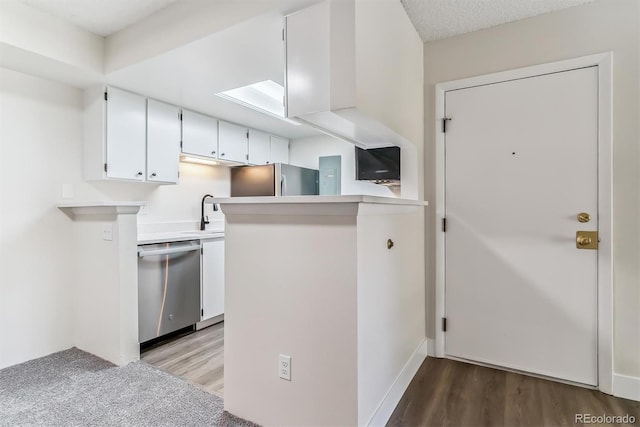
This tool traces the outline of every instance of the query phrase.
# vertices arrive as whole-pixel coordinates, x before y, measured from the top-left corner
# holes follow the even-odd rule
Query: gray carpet
[[[75,348],[0,370],[0,426],[208,426],[250,427],[255,425],[223,411],[223,399],[203,391],[180,379],[142,362],[135,362],[123,367],[119,367],[80,350]]]

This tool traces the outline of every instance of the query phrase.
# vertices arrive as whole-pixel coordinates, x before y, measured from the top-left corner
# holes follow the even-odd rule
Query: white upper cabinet
[[[248,150],[249,157],[247,162],[252,165],[264,165],[270,163],[270,137],[267,133],[259,131],[253,129],[249,129]]]
[[[326,0],[287,16],[285,20],[286,56],[286,117],[317,127],[351,142],[367,147],[412,144],[417,146],[423,138],[423,44],[399,1],[341,0]]]
[[[115,88],[100,86],[86,89],[84,93],[83,154],[83,175],[86,180],[107,180],[111,179],[163,183],[176,183],[178,179],[180,130],[179,108],[149,99],[145,97]]]
[[[289,164],[289,140],[287,139],[275,136],[270,136],[270,163],[278,163]]]
[[[241,163],[246,164],[248,155],[248,128],[219,120],[218,154],[218,159],[225,161]]]
[[[180,116],[180,110],[178,107],[149,99],[147,106],[147,180],[156,182],[173,183],[178,183],[179,162],[181,129]]]
[[[191,154],[204,157],[217,158],[218,142],[218,120],[212,117],[183,109],[182,116],[182,152],[186,154]]]
[[[142,181],[145,179],[146,149],[146,98],[135,94],[113,88],[109,88],[107,92],[106,109],[106,176],[110,178]]]

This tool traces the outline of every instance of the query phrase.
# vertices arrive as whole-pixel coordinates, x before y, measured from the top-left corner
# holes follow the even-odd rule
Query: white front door
[[[591,385],[597,385],[597,250],[577,248],[576,231],[597,231],[598,101],[598,67],[580,69],[450,91],[445,94],[447,125],[445,137],[445,302],[446,330],[445,353],[450,356]],[[589,222],[578,222],[581,212],[590,215]]]

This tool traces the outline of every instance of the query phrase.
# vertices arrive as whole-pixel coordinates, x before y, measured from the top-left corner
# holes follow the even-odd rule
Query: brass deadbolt
[[[576,231],[576,247],[579,249],[598,249],[598,231]]]
[[[387,248],[390,249],[394,246],[394,242],[390,239],[388,239],[387,242]]]
[[[584,212],[577,214],[577,218],[578,222],[582,223],[586,223],[590,221],[590,216],[588,213]]]

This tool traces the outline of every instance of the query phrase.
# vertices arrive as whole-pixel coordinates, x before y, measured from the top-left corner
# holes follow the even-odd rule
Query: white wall
[[[147,214],[137,217],[141,227],[180,221],[185,228],[195,228],[199,220],[200,199],[206,192],[223,196],[229,195],[228,168],[181,163],[181,184],[174,186],[163,186],[135,183],[109,182],[85,183],[81,173],[82,94],[79,90],[43,79],[0,68],[0,270],[3,276],[0,282],[0,333],[3,343],[0,347],[0,368],[68,348],[73,345],[71,317],[72,313],[71,290],[74,284],[74,259],[69,255],[74,223],[55,206],[63,202],[109,200],[149,200]],[[62,184],[72,184],[75,195],[74,199],[62,199]],[[221,213],[210,214],[210,220],[222,219]]]
[[[399,0],[356,0],[356,55],[357,107],[373,117],[377,117],[385,124],[408,140],[414,147],[401,146],[404,152],[402,177],[405,183],[402,193],[404,198],[424,200],[423,184],[421,178],[424,172],[423,158],[424,136],[424,126],[421,120],[423,115],[424,97],[420,89],[423,85],[423,44]],[[382,29],[379,23],[384,23]]]
[[[640,147],[639,143],[640,91],[639,2],[635,0],[597,0],[591,3],[484,30],[425,44],[425,171],[425,189],[428,199],[434,200],[435,190],[435,139],[436,128],[434,84],[441,82],[582,56],[600,52],[613,51],[614,84],[613,103],[613,186],[614,320],[614,370],[618,373],[640,377],[640,225],[640,175]],[[427,275],[428,313],[434,313],[434,254],[435,243],[433,231],[438,229],[432,217],[427,225]],[[428,336],[434,337],[435,321],[432,314],[428,319]]]
[[[318,209],[301,215],[265,214],[263,211],[279,207],[263,206],[258,214],[248,211],[233,215],[228,212],[225,241],[225,394],[224,405],[226,410],[242,418],[267,426],[332,426],[357,424],[357,412],[356,253],[355,207],[348,215],[323,206],[323,212],[331,211],[329,216],[317,215]],[[291,355],[291,382],[278,378],[278,354]],[[332,255],[313,257],[317,252]]]
[[[221,0],[216,2],[196,1],[186,1],[176,2],[144,19],[106,38],[106,71],[111,72],[181,46],[265,13],[276,11],[286,14],[304,7],[316,0],[283,0],[249,1]]]
[[[173,223],[184,230],[199,227],[201,199],[206,194],[211,194],[218,197],[226,197],[230,195],[230,168],[221,166],[211,166],[199,164],[180,162],[180,181],[178,185],[160,185],[141,183],[129,183],[114,181],[76,182],[74,186],[77,200],[141,200],[149,202],[138,216],[139,232],[148,232],[161,231],[161,227],[171,227]],[[209,216],[210,221],[222,222],[224,217],[221,211],[213,212],[210,203],[205,208],[205,214]]]
[[[3,342],[0,348],[0,368],[70,347],[72,343],[70,330],[71,324],[70,290],[72,283],[72,261],[64,248],[73,226],[66,216],[55,207],[59,196],[60,183],[77,178],[81,169],[74,164],[81,136],[80,91],[0,68],[0,269],[2,276],[0,283],[0,336]]]
[[[91,83],[96,84],[101,81],[104,59],[104,38],[89,32],[54,16],[31,7],[17,0],[1,0],[0,5],[0,66],[58,80],[77,87]]]
[[[342,157],[341,162],[341,193],[344,195],[369,195],[391,197],[397,197],[388,187],[364,181],[359,181],[355,179],[355,145],[326,135],[321,136],[311,137],[296,139],[290,141],[290,163],[293,165],[315,169],[319,169],[319,157],[326,156],[340,155]]]
[[[361,204],[359,208],[357,222],[358,260],[357,264],[358,384],[358,415],[359,425],[364,425],[375,416],[379,406],[400,374],[413,360],[413,355],[425,339],[424,240],[416,236],[423,236],[424,218],[422,207]],[[387,249],[387,238],[394,242],[393,248]],[[414,372],[406,374],[412,377]],[[423,359],[416,361],[421,364]]]

